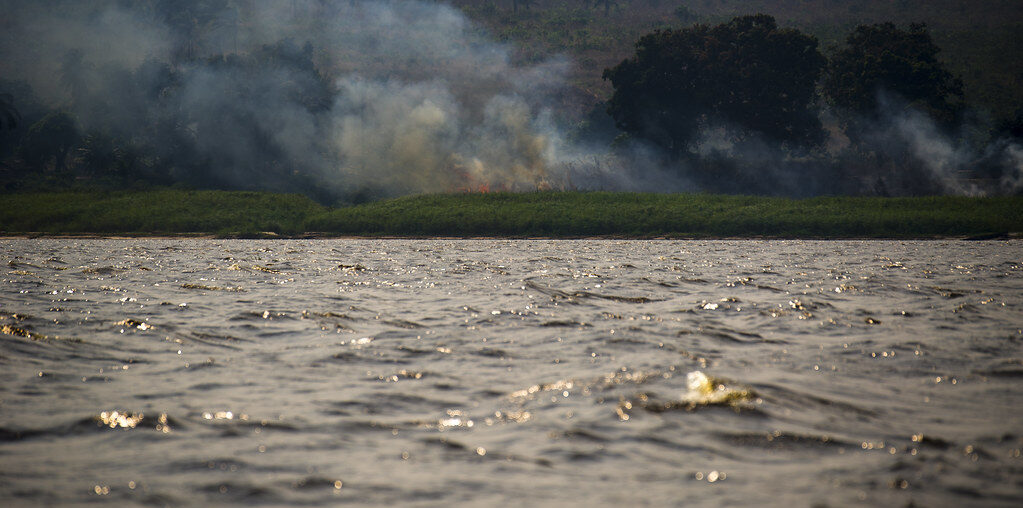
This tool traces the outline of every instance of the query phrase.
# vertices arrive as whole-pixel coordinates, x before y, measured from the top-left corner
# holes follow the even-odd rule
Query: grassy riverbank
[[[639,237],[782,237],[891,238],[958,237],[1023,231],[1023,197],[968,198],[958,197],[886,198],[824,197],[801,200],[742,196],[584,192],[561,192],[466,194],[414,196],[337,208],[324,207],[300,195],[247,192],[161,190],[137,192],[77,192],[0,195],[0,234],[53,234],[150,235],[205,234],[225,236],[259,236],[268,231],[285,237],[312,234],[320,236],[582,237],[587,236]]]
[[[326,212],[324,208],[305,196],[257,192],[155,190],[151,191],[103,191],[12,194],[0,196],[0,232],[7,234],[33,233],[54,234],[107,234],[156,235],[194,233],[217,234],[254,234],[260,232],[272,232],[289,235],[304,232],[307,218]]]

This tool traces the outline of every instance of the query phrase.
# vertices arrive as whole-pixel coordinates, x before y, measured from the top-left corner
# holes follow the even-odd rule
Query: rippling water
[[[81,504],[96,501],[178,505],[228,502],[277,505],[354,503],[381,505],[779,505],[1015,505],[1023,494],[1023,242],[759,241],[519,241],[347,240],[288,241],[0,239],[5,272],[0,294],[0,499],[6,505]]]

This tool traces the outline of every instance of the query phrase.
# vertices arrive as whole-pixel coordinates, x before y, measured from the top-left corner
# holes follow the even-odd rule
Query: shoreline
[[[504,241],[594,241],[598,240],[615,241],[821,241],[1004,241],[1023,240],[1023,232],[994,233],[983,235],[969,235],[873,236],[766,236],[760,235],[738,236],[645,236],[611,235],[555,236],[523,236],[505,235],[483,236],[432,236],[410,235],[342,235],[327,233],[308,233],[296,235],[224,236],[208,233],[182,233],[178,234],[156,233],[123,234],[67,233],[0,233],[0,240],[20,239],[25,240],[47,239],[68,240],[180,240],[184,239],[207,240],[410,240],[465,241],[497,240]]]
[[[7,194],[0,201],[0,237],[40,238],[311,239],[449,239],[760,240],[971,240],[1023,238],[1023,196],[981,197],[938,196],[899,198],[863,197],[821,197],[801,199],[755,196],[594,192],[463,193],[407,196],[350,206],[325,206],[301,195],[258,192],[157,189],[142,191],[91,191]]]

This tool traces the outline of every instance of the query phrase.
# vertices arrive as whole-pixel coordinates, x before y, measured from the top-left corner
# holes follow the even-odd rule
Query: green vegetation
[[[879,90],[897,94],[912,106],[926,112],[933,119],[947,123],[952,123],[963,106],[962,85],[937,59],[940,50],[934,43],[925,26],[913,24],[905,31],[889,22],[870,26],[859,26],[847,39],[847,46],[836,53],[828,64],[828,74],[822,86],[829,101],[840,108],[861,115],[874,115],[879,109]]]
[[[921,139],[950,153],[991,153],[990,139],[1004,135],[980,123],[963,122],[962,85],[937,58],[938,50],[925,26],[912,24],[905,30],[891,23],[861,25],[848,37],[846,47],[827,59],[819,52],[817,39],[798,30],[779,27],[773,16],[758,14],[737,17],[726,23],[656,31],[639,39],[634,56],[603,72],[615,90],[605,109],[623,133],[616,140],[616,146],[626,146],[639,139],[660,148],[676,162],[671,168],[704,191],[775,195],[934,195],[947,193],[947,181],[936,173],[939,164],[951,163],[951,157],[926,158]],[[970,179],[989,192],[1019,192],[1013,187],[1018,169],[1007,164],[987,163],[976,155],[956,167],[960,180]],[[968,127],[976,134],[969,138],[944,133]],[[781,188],[788,181],[778,174],[796,175],[799,187]],[[1000,154],[987,160],[1015,160],[1011,154]]]
[[[295,234],[302,232],[306,218],[323,212],[323,208],[308,198],[300,195],[253,192],[154,190],[141,192],[119,191],[95,191],[13,194],[0,196],[0,231],[10,234],[32,232],[52,234],[70,233],[159,235],[164,234],[199,233],[251,236],[264,232]]]
[[[989,110],[998,120],[1004,120],[1023,107],[1023,89],[1018,82],[1023,69],[1023,59],[1010,57],[1023,51],[1023,11],[1016,0],[933,0],[925,3],[897,0],[620,0],[605,14],[603,6],[595,9],[592,0],[545,0],[526,10],[513,10],[511,3],[504,0],[450,0],[500,39],[512,41],[520,48],[519,57],[528,61],[559,53],[570,53],[576,62],[572,79],[580,88],[600,99],[607,99],[612,91],[596,70],[614,66],[632,53],[634,42],[644,35],[657,29],[678,28],[696,23],[711,24],[724,23],[737,16],[761,13],[773,16],[781,27],[795,28],[817,37],[823,48],[841,47],[849,34],[859,25],[892,22],[897,24],[926,23],[941,51],[938,56],[953,74],[963,79],[966,103]]]
[[[715,26],[697,25],[686,29],[657,31],[637,41],[635,56],[604,72],[604,77],[613,83],[615,91],[609,102],[608,112],[623,131],[649,140],[676,155],[687,150],[699,133],[722,124],[735,126],[732,140],[741,140],[747,131],[753,131],[774,141],[804,145],[819,144],[824,135],[815,107],[815,86],[827,60],[817,51],[817,40],[796,30],[778,28],[774,19],[766,15],[737,17],[728,23]]]
[[[887,198],[867,197],[823,197],[801,200],[780,198],[691,194],[651,194],[592,192],[479,193],[413,196],[339,208],[323,207],[302,196],[248,192],[163,190],[140,192],[78,192],[5,195],[0,202],[0,232],[7,234],[173,234],[192,233],[252,237],[268,232],[293,236],[309,232],[326,235],[382,236],[523,237],[745,237],[906,238],[968,236],[1003,232],[1023,232],[1023,197],[968,198],[958,197]]]

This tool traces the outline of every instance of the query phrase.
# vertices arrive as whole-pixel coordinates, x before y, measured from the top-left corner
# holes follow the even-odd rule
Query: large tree
[[[752,133],[792,146],[809,146],[819,143],[824,137],[815,107],[815,86],[826,63],[815,38],[793,29],[780,29],[772,17],[760,14],[740,17],[719,26],[696,25],[685,29],[656,31],[641,38],[636,45],[636,55],[603,72],[604,79],[610,80],[615,90],[607,110],[621,130],[648,140],[678,156],[689,150],[701,130],[710,127],[724,127],[738,140]]]
[[[912,24],[904,30],[889,22],[868,26],[859,26],[847,39],[845,47],[834,54],[828,65],[823,90],[830,103],[842,110],[868,117],[880,112],[886,94],[894,94],[941,122],[952,122],[963,106],[962,82],[953,76],[938,59],[939,48],[934,44],[925,26],[921,24]]]

